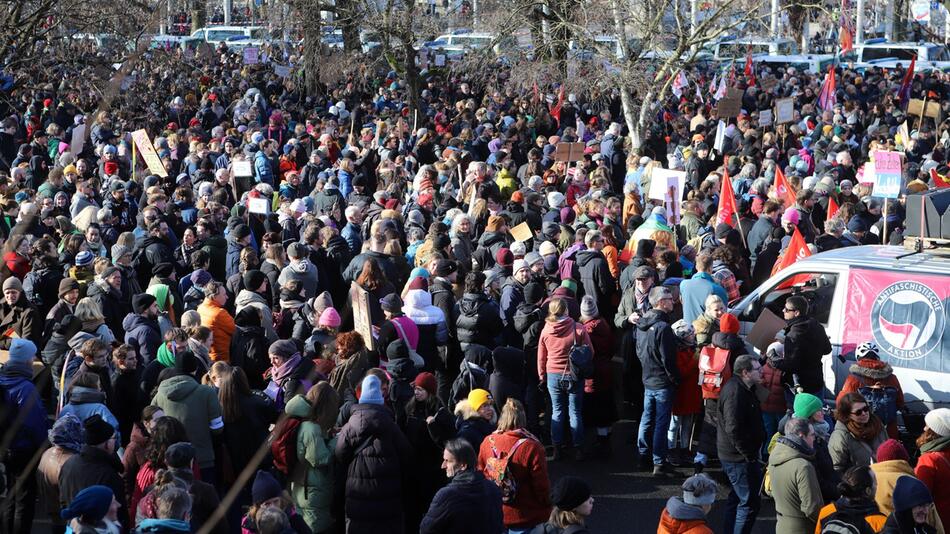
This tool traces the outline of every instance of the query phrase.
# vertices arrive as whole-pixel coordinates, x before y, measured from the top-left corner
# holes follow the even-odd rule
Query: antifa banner
[[[911,280],[907,273],[859,269],[851,269],[844,326],[843,352],[865,341],[872,340],[878,344],[882,358],[905,368],[921,369],[938,372],[950,372],[950,335],[946,334],[948,297],[950,297],[950,285],[946,276],[915,274]]]

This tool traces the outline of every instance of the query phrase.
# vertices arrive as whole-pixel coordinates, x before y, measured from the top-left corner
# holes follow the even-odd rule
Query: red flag
[[[781,169],[776,165],[775,171],[774,186],[777,197],[785,202],[785,208],[789,208],[796,203],[796,194],[788,182]]]
[[[911,97],[911,85],[913,80],[916,60],[916,55],[912,57],[912,58],[909,66],[904,76],[901,84],[899,88],[897,97],[900,101],[901,108],[906,110]]]
[[[841,54],[845,54],[854,49],[853,48],[854,30],[850,15],[848,12],[848,0],[842,0],[841,4],[840,27],[840,40]]]
[[[565,97],[565,88],[563,84],[560,86],[557,103],[550,109],[550,113],[560,125],[560,115],[563,104]]]
[[[946,188],[950,187],[950,175],[941,175],[937,173],[936,169],[931,169],[930,174],[931,180],[934,186],[938,188]]]
[[[796,227],[788,246],[775,264],[772,271],[773,275],[785,268],[788,267],[800,259],[810,256],[811,252],[798,228]],[[805,273],[791,277],[777,287],[776,289],[782,289],[790,287],[798,283],[805,283],[811,276]]]
[[[755,78],[751,46],[748,49],[744,71],[744,75],[747,77],[749,86],[756,84]]]
[[[721,190],[719,198],[717,221],[717,225],[723,223],[729,224],[730,226],[735,227],[733,218],[737,213],[737,205],[732,185],[727,171],[723,174]]]
[[[839,206],[833,197],[829,196],[828,199],[828,206],[826,216],[826,220],[832,219],[839,210]]]

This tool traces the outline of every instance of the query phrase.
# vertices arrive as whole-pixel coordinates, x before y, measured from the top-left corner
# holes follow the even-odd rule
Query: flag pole
[[[888,229],[887,220],[887,216],[888,198],[884,198],[883,217],[884,222],[883,223],[883,230],[881,240],[882,240],[881,244],[886,246],[888,242],[887,237],[887,227]],[[922,211],[922,218],[924,214]]]

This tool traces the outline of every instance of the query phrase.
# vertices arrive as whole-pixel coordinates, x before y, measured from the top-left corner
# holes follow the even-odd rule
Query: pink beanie
[[[327,307],[322,313],[317,324],[322,327],[337,328],[341,325],[341,319],[339,313],[332,307]]]
[[[797,210],[793,208],[787,208],[782,216],[782,221],[791,223],[797,225],[800,219],[799,214]]]

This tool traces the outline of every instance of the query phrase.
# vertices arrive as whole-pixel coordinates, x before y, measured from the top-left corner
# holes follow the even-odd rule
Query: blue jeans
[[[641,458],[652,450],[653,465],[658,465],[666,461],[667,457],[668,443],[667,435],[670,423],[674,392],[672,389],[662,389],[658,390],[644,389],[644,406],[640,422],[638,436],[638,447]]]
[[[547,385],[552,404],[551,425],[551,437],[554,445],[559,446],[563,444],[564,440],[563,436],[564,414],[566,407],[572,436],[572,440],[575,447],[580,447],[583,441],[584,432],[582,419],[583,381],[569,383],[562,381],[561,375],[548,373],[547,378]]]
[[[725,513],[725,523],[724,534],[750,534],[760,508],[760,500],[759,495],[762,478],[761,464],[754,462],[729,462],[721,460],[722,467],[730,482],[731,488],[727,501],[727,505]]]

